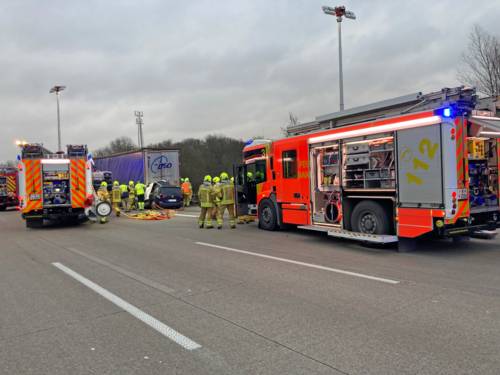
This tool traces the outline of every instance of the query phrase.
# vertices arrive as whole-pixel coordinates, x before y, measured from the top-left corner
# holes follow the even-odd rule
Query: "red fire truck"
[[[95,192],[92,185],[92,164],[85,145],[67,145],[67,152],[50,153],[40,144],[30,143],[22,146],[22,154],[18,159],[19,181],[19,192],[21,203],[22,216],[26,221],[26,227],[42,227],[44,220],[52,221],[81,222],[86,221],[94,212],[94,216],[109,216],[111,208],[108,202],[100,202],[93,206],[96,201]]]
[[[18,194],[18,178],[17,169],[12,167],[0,166],[0,212],[10,207],[16,207],[19,205]]]
[[[259,140],[248,142],[243,151],[244,163],[235,168],[238,215],[254,214],[258,216],[260,229],[275,230],[292,223],[304,229],[323,231],[332,236],[378,243],[400,242],[400,249],[414,246],[416,238],[428,235],[463,238],[479,232],[494,231],[500,224],[498,175],[500,160],[500,119],[487,112],[476,112],[477,98],[474,89],[458,87],[424,95],[420,93],[320,117],[315,122],[304,124],[288,131],[295,135],[276,141]]]

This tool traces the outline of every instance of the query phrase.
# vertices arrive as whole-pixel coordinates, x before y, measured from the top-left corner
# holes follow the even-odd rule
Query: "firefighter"
[[[214,207],[212,211],[212,216],[211,216],[213,220],[217,220],[218,211],[219,209],[220,199],[221,195],[219,190],[220,188],[220,179],[218,176],[214,176],[212,180],[213,184]]]
[[[184,180],[183,181],[181,185],[181,188],[183,196],[183,206],[185,207],[189,207],[192,197],[192,186],[188,177],[180,180]]]
[[[120,186],[121,196],[121,207],[124,211],[128,212],[129,211],[128,206],[128,202],[129,194],[127,185],[124,183],[123,182]]]
[[[221,229],[223,224],[223,218],[226,208],[229,215],[229,222],[232,229],[236,228],[235,215],[235,209],[234,188],[234,184],[230,181],[228,173],[222,172],[220,178],[221,182],[217,190],[220,200],[219,207],[217,215],[217,223],[218,229]]]
[[[101,201],[105,201],[109,203],[110,199],[109,192],[107,187],[107,183],[104,181],[102,181],[100,186],[97,192],[98,199]],[[107,222],[107,217],[101,217],[100,219],[100,223],[103,224]]]
[[[145,185],[139,181],[137,181],[135,185],[135,192],[137,197],[137,201],[138,209],[141,211],[143,211],[145,206],[144,199],[146,185]]]
[[[114,181],[111,194],[112,206],[116,216],[119,217],[121,212],[120,211],[121,193],[121,189],[118,181]]]
[[[255,221],[255,218],[253,216],[246,214],[244,215],[238,216],[237,221],[238,224],[247,224]],[[253,177],[253,173],[249,171],[248,173],[247,171],[247,183],[249,186],[249,188],[253,188],[253,186],[252,186],[255,182],[255,181]]]
[[[135,188],[133,180],[129,181],[128,190],[129,195],[128,200],[128,207],[129,211],[135,209]]]
[[[198,192],[198,197],[200,204],[201,208],[201,212],[198,220],[199,228],[205,227],[207,229],[213,228],[212,223],[212,217],[211,219],[212,211],[214,206],[213,202],[214,196],[213,194],[212,179],[210,175],[206,175],[204,178],[204,182],[200,186]]]

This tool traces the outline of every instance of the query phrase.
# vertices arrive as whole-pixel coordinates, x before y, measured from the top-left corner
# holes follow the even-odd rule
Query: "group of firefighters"
[[[222,228],[224,215],[227,209],[229,217],[229,224],[231,228],[236,228],[236,223],[240,224],[252,222],[254,218],[247,216],[241,216],[236,219],[235,208],[234,178],[229,176],[225,171],[218,176],[213,177],[206,175],[203,182],[200,186],[197,194],[201,207],[201,211],[198,222],[200,228],[213,228],[212,220],[216,221],[218,230]],[[139,181],[129,181],[128,185],[114,181],[110,194],[107,182],[103,181],[98,189],[97,194],[99,200],[110,202],[114,211],[116,216],[120,216],[122,209],[126,212],[136,209],[144,211],[144,198],[146,185]],[[183,206],[188,207],[191,203],[193,191],[189,178],[181,178],[181,189],[183,197]],[[107,222],[104,217],[101,222]]]
[[[139,181],[135,182],[130,180],[127,185],[114,180],[110,195],[107,182],[103,181],[98,189],[97,194],[99,200],[110,202],[114,211],[116,216],[120,216],[122,210],[128,212],[135,209],[144,210],[144,198],[146,185]]]
[[[199,228],[206,228],[208,229],[213,228],[212,222],[215,218],[218,229],[222,229],[224,215],[227,209],[229,217],[229,224],[232,229],[236,228],[235,202],[234,187],[234,178],[229,176],[226,172],[222,172],[219,176],[211,177],[210,175],[206,175],[203,182],[198,189],[198,198],[200,203],[201,209],[200,215],[198,221]],[[238,217],[238,224],[252,221],[250,217]]]

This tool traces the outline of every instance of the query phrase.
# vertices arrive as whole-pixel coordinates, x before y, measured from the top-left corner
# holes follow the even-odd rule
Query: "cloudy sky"
[[[137,139],[133,110],[144,110],[145,142],[150,143],[169,138],[177,140],[216,133],[246,139],[255,135],[277,137],[291,110],[302,122],[338,109],[337,33],[335,18],[322,14],[321,5],[338,5],[330,0],[194,0],[189,2],[168,0],[80,0],[1,0],[0,5],[0,70],[2,77],[0,84],[0,160],[15,159],[14,139],[41,142],[53,150],[57,141],[55,97],[47,92],[55,84],[67,85],[67,90],[62,93],[62,143],[86,143],[92,148],[103,146],[115,137],[127,135]],[[357,20],[343,22],[345,100],[346,108],[413,92],[434,90],[457,84],[456,70],[471,27],[477,23],[493,34],[500,35],[500,1],[445,1],[347,0],[343,3],[357,14]]]

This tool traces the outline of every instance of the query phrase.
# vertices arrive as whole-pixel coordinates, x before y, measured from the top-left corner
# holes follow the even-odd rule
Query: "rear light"
[[[94,201],[94,196],[92,195],[87,195],[87,199],[86,197],[84,204],[85,207],[89,207],[93,205]]]

